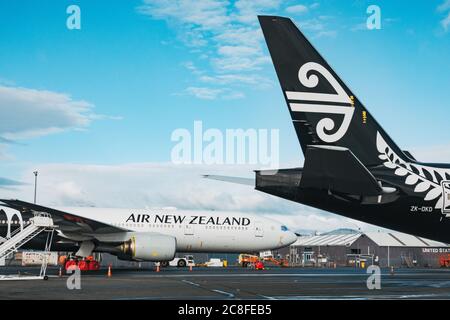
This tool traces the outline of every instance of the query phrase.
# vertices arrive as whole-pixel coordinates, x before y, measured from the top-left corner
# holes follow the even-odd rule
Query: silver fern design
[[[442,181],[450,180],[450,172],[449,170],[430,167],[417,164],[412,164],[401,159],[389,146],[379,132],[377,132],[377,148],[380,154],[378,158],[384,161],[384,166],[393,170],[395,170],[395,174],[405,178],[405,184],[414,187],[414,192],[425,194],[424,201],[430,201],[437,200],[435,208],[444,211],[443,205],[444,205]],[[450,217],[450,214],[446,214],[445,217]]]

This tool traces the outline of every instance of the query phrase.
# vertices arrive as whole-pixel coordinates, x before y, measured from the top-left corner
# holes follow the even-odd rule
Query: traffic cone
[[[62,277],[62,267],[59,267],[59,271],[58,276],[61,277]]]
[[[156,272],[160,272],[160,266],[158,263],[156,266]]]
[[[111,263],[108,267],[107,277],[109,278],[112,277]]]

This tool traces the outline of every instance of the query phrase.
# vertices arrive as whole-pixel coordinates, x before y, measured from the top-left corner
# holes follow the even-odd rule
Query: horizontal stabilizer
[[[204,178],[215,180],[228,182],[245,185],[255,186],[255,179],[253,178],[232,177],[228,176],[212,175],[211,175],[203,175]]]
[[[368,170],[349,149],[342,147],[316,145],[307,147],[305,159],[305,164],[300,184],[300,188],[313,188],[355,195],[374,196],[382,194],[383,190],[375,178]]]

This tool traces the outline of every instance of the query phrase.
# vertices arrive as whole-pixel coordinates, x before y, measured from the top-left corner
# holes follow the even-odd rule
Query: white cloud
[[[239,22],[246,24],[252,24],[257,25],[258,21],[256,16],[276,11],[280,7],[281,1],[279,0],[260,0],[256,1],[252,0],[238,0],[235,4],[236,11],[233,15],[234,19]]]
[[[252,47],[246,46],[222,46],[218,48],[218,52],[220,55],[227,56],[246,56],[244,57],[253,56],[259,53],[259,48]]]
[[[203,71],[199,70],[196,66],[192,61],[188,61],[183,64],[184,67],[189,70],[194,74],[199,75],[203,73]]]
[[[227,100],[240,99],[244,97],[243,93],[232,90],[228,88],[220,88],[198,87],[189,87],[185,89],[185,93],[194,96],[199,99],[208,100],[223,99]]]
[[[144,0],[142,5],[138,8],[138,12],[156,19],[162,19],[167,21],[168,25],[178,31],[178,36],[187,46],[194,47],[199,50],[196,55],[202,59],[208,59],[211,70],[207,77],[218,79],[223,76],[238,71],[243,75],[248,71],[259,70],[263,65],[269,63],[270,59],[263,50],[263,36],[257,21],[257,14],[274,11],[279,8],[281,0],[263,0],[259,1],[239,0],[235,2],[216,0],[199,1],[193,0]],[[192,85],[185,91],[200,99],[213,99],[226,92],[226,98],[239,98],[243,95],[229,88],[208,88]],[[184,66],[198,77],[199,81],[205,83],[204,79],[199,78],[206,72],[197,69],[192,61]],[[239,84],[240,78],[236,77],[228,83]],[[248,81],[244,75],[241,85],[247,85]]]
[[[213,64],[218,70],[223,71],[239,71],[241,72],[251,70],[259,69],[262,64],[266,64],[270,61],[269,57],[264,56],[261,52],[261,48],[257,47],[241,46],[220,46],[217,51],[219,57],[215,58],[211,60]]]
[[[7,152],[5,146],[1,144],[5,142],[0,142],[0,161],[11,161],[16,159],[13,156]]]
[[[189,87],[184,91],[189,94],[194,96],[200,99],[212,100],[216,99],[219,95],[219,94],[223,92],[223,89],[216,89],[204,87]]]
[[[328,37],[335,38],[337,35],[337,31],[331,30],[329,31],[321,31],[317,33],[314,37],[315,39],[323,37]]]
[[[7,145],[24,145],[20,140],[38,137],[69,130],[85,130],[93,120],[118,120],[122,119],[121,117],[98,114],[93,112],[94,105],[84,100],[74,100],[70,95],[46,90],[39,90],[20,87],[6,86],[0,85],[0,161],[11,161],[15,160],[14,156],[7,152]]]
[[[445,31],[447,32],[449,30],[450,24],[450,12],[445,16],[447,17],[442,20],[441,19],[441,24]]]
[[[445,0],[444,2],[437,7],[437,11],[442,13],[446,12],[446,16],[440,21],[440,23],[445,32],[449,31],[450,27],[450,0]]]
[[[21,180],[30,184],[16,187],[16,190],[2,189],[2,197],[17,198],[27,201],[33,201],[33,182],[29,172],[35,169],[39,170],[38,193],[38,203],[50,206],[87,206],[136,208],[172,206],[181,209],[234,211],[258,213],[285,223],[293,229],[307,229],[326,231],[339,227],[370,228],[365,224],[288,201],[259,192],[250,186],[221,182],[202,178],[202,174],[215,174],[246,177],[253,177],[253,170],[258,168],[250,166],[203,166],[195,165],[189,166],[166,163],[140,163],[136,164],[110,165],[49,164],[26,169]]]
[[[321,32],[325,30],[325,24],[317,18],[312,18],[314,19],[303,20],[299,21],[297,25],[303,30],[318,32]]]
[[[233,28],[229,28],[225,30],[214,36],[214,40],[219,44],[224,45],[243,45],[255,47],[259,47],[263,40],[263,34],[260,28],[255,28],[247,26],[234,26]]]
[[[144,0],[142,5],[138,7],[138,11],[142,14],[151,16],[158,19],[168,19],[171,23],[186,25],[192,27],[197,27],[203,30],[210,30],[222,27],[229,22],[229,18],[227,15],[227,11],[228,1],[216,0],[204,0],[200,1],[188,0]]]
[[[17,181],[1,177],[0,178],[0,189],[3,189],[8,188],[13,189],[18,186],[23,186],[24,184],[24,183]]]
[[[269,88],[273,86],[273,82],[266,78],[260,76],[256,74],[243,75],[239,74],[224,74],[226,75],[209,76],[205,75],[200,77],[200,81],[213,84],[219,84],[223,85],[237,83],[242,83],[254,86],[261,88]]]
[[[432,163],[450,163],[450,145],[436,145],[438,146],[415,147],[410,149],[412,154],[418,161]]]
[[[366,31],[368,30],[367,25],[367,23],[366,22],[362,22],[357,24],[350,28],[352,29],[349,30],[354,31]]]
[[[228,56],[227,57],[213,58],[212,61],[213,65],[219,70],[223,72],[251,71],[260,70],[262,65],[270,62],[270,58],[265,56],[257,57]]]
[[[255,85],[248,80],[248,76],[254,78],[254,73],[269,65],[271,61],[269,56],[265,50],[264,38],[258,22],[257,16],[263,14],[276,14],[287,5],[280,0],[239,0],[235,1],[215,0],[200,1],[196,0],[143,0],[142,5],[137,8],[138,12],[154,19],[160,19],[166,21],[168,26],[176,30],[179,38],[188,47],[195,49],[196,56],[209,62],[209,68],[205,67],[202,60],[203,70],[199,70],[193,61],[183,65],[195,75],[201,84],[192,83],[185,91],[200,99],[215,99],[225,92],[229,98],[243,97],[233,88],[205,88],[205,79],[215,79],[214,84],[227,83],[232,86],[239,85],[252,85],[249,89],[259,89],[268,87],[264,85]],[[336,31],[326,30],[324,19],[318,18],[317,19],[304,21],[304,29],[312,31],[317,37],[336,36]],[[290,6],[285,10],[298,12],[318,8],[318,3],[314,3],[308,7],[301,5]],[[266,79],[261,82],[266,84],[271,81]],[[233,77],[237,73],[243,77]]]
[[[438,6],[437,10],[440,12],[444,12],[445,11],[450,10],[450,0],[447,0],[442,3],[442,4]]]
[[[285,10],[286,12],[291,14],[304,13],[308,12],[308,7],[307,7],[304,5],[298,4],[300,5],[295,5],[287,7]]]
[[[222,99],[227,100],[232,100],[241,99],[245,97],[245,94],[241,92],[237,91],[229,90],[230,91],[225,91],[225,92],[221,97]]]
[[[312,35],[313,39],[324,37],[329,37],[333,38],[337,36],[337,29],[330,29],[329,24],[328,26],[328,21],[334,17],[326,16],[319,16],[311,19],[303,20],[299,20],[297,24],[301,30],[305,31],[309,31]]]
[[[0,136],[5,139],[20,139],[44,135],[69,129],[77,129],[87,127],[95,116],[92,110],[93,106],[91,103],[81,100],[73,100],[69,95],[50,91],[37,90],[19,87],[14,87],[0,86],[0,109],[2,116],[0,123]]]

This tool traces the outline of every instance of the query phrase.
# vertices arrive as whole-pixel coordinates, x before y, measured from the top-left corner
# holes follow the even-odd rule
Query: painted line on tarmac
[[[186,280],[182,280],[182,282],[192,285],[198,287],[200,287],[200,285],[196,283]]]
[[[211,290],[211,291],[221,294],[228,296],[231,299],[235,297],[235,295],[234,294],[219,290],[215,289],[213,290]]]
[[[278,300],[277,298],[269,296],[261,295],[256,295],[264,299],[269,300]]]
[[[231,299],[235,298],[235,295],[231,293],[224,291],[216,289],[209,289],[202,286],[201,285],[191,281],[185,280],[181,280],[181,282],[194,286],[198,288],[212,292],[218,293],[219,294],[224,295]]]

